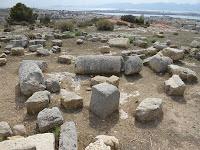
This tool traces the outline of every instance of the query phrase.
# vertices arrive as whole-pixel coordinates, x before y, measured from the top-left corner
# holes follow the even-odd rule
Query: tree
[[[9,18],[8,17],[8,22],[12,24],[13,23],[17,22],[21,22],[34,23],[38,16],[37,14],[33,13],[33,10],[25,5],[21,3],[18,3],[10,9]]]
[[[50,16],[46,15],[45,16],[40,18],[40,23],[45,24],[43,25],[48,25],[51,21]]]

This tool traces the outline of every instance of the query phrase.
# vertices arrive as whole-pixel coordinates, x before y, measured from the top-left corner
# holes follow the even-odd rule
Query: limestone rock
[[[92,86],[102,83],[106,82],[113,85],[117,87],[119,86],[119,79],[120,81],[119,77],[118,77],[114,75],[110,76],[112,77],[98,76],[96,76],[91,79],[91,86]]]
[[[184,81],[192,82],[196,82],[198,80],[196,72],[195,72],[188,68],[177,66],[179,65],[172,65],[174,64],[168,66],[169,72],[170,73],[173,75],[175,75],[175,74],[180,76],[180,78]]]
[[[54,127],[62,125],[64,120],[62,115],[59,109],[60,108],[54,107],[53,108],[49,109],[51,108],[46,108],[44,109],[40,112],[39,113],[37,117],[37,124],[40,132],[46,132],[54,128]]]
[[[5,138],[12,135],[13,133],[11,129],[9,124],[6,122],[5,121],[1,121],[0,124],[0,136],[1,138]]]
[[[15,47],[11,48],[11,55],[16,56],[20,56],[24,55],[24,48],[22,47]]]
[[[146,122],[153,121],[160,118],[162,114],[162,99],[156,98],[147,98],[143,100],[136,109],[136,113],[135,116],[136,120],[140,121],[141,122]]]
[[[58,57],[58,62],[60,63],[67,64],[71,64],[73,59],[74,59],[74,57],[70,55],[62,55]]]
[[[165,87],[165,91],[168,95],[173,96],[183,96],[184,94],[184,90],[185,92],[186,87],[184,83],[178,75],[173,75],[170,79],[164,82]]]
[[[27,135],[26,134],[26,129],[24,125],[22,124],[18,124],[20,125],[16,125],[13,127],[13,131],[14,135],[23,136]]]
[[[58,39],[54,39],[53,41],[52,39],[52,44],[53,46],[57,46],[62,47],[63,42],[61,41],[63,40]]]
[[[166,48],[164,49],[163,49],[161,53],[165,56],[170,58],[175,61],[180,60],[184,58],[184,50],[177,49],[173,48]]]
[[[83,107],[83,98],[76,94],[77,93],[67,91],[63,89],[61,89],[61,105],[66,109],[78,109]]]
[[[0,58],[0,66],[2,66],[6,65],[7,61],[7,59],[5,58]]]
[[[128,38],[112,38],[114,39],[110,39],[108,42],[110,47],[127,48],[130,46],[130,42]]]
[[[52,93],[56,93],[60,91],[60,84],[58,80],[57,82],[57,80],[52,78],[48,78],[45,82],[46,88],[46,90]]]
[[[111,150],[110,146],[106,146],[102,140],[97,140],[96,142],[88,144],[90,145],[86,147],[85,150]]]
[[[102,140],[106,146],[110,146],[112,150],[118,150],[119,148],[119,140],[113,136],[101,135],[97,135],[99,136],[95,137],[95,140]]]
[[[40,92],[36,92],[25,102],[26,106],[28,115],[29,114],[36,114],[38,113],[45,108],[47,108],[50,102],[50,92],[46,91],[38,91]]]

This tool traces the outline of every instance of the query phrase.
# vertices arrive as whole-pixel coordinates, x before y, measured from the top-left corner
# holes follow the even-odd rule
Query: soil
[[[171,76],[167,73],[164,75],[155,73],[144,65],[142,72],[138,75],[128,76],[120,75],[120,84],[119,88],[121,93],[120,110],[105,120],[100,120],[89,111],[89,106],[91,91],[86,90],[89,86],[87,80],[81,82],[80,90],[76,90],[84,99],[84,105],[83,109],[73,112],[66,111],[62,108],[60,106],[59,94],[53,94],[50,106],[59,106],[62,112],[65,121],[73,121],[76,123],[78,136],[78,149],[82,150],[92,142],[95,136],[102,134],[115,136],[120,142],[120,149],[123,150],[199,150],[200,146],[200,83],[192,84],[187,84],[186,91],[184,97],[170,97],[166,95],[163,89],[163,82]],[[63,72],[69,72],[73,73],[73,65],[65,65],[57,63],[57,59],[60,54],[53,54],[47,57],[37,57],[35,54],[27,52],[25,56],[20,57],[8,56],[8,63],[4,66],[0,68],[0,121],[7,121],[11,126],[23,123],[26,127],[29,135],[38,133],[36,125],[36,116],[28,116],[23,102],[28,99],[20,95],[18,81],[18,70],[20,62],[25,59],[43,60],[47,61],[49,67],[46,73]],[[142,100],[151,97],[160,98],[164,101],[163,108],[163,118],[154,122],[143,124],[136,122],[134,117],[135,109]],[[97,48],[105,44],[98,42],[91,42],[87,41],[82,45],[76,45],[76,39],[68,39],[63,41],[62,55],[63,53],[75,56],[89,54],[100,54]],[[187,46],[195,37],[200,36],[188,31],[179,31],[179,35],[175,35],[171,32],[165,32],[165,38],[161,40],[171,39],[174,44]],[[193,60],[184,59],[179,65],[187,67],[197,72],[199,80],[200,78],[200,62]],[[143,32],[140,30],[132,29],[132,33],[151,38],[153,35],[153,27],[151,31]],[[112,48],[111,52],[117,55],[120,53],[121,49]],[[129,33],[129,31],[123,30],[119,30],[114,33]],[[87,29],[86,31],[93,33],[95,31]],[[133,46],[132,45],[130,49],[139,49]],[[65,87],[67,83],[64,82],[62,86]]]

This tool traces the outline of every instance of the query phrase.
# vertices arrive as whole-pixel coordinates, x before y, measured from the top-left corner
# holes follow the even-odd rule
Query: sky
[[[110,3],[145,3],[163,2],[183,3],[190,3],[188,4],[200,3],[200,0],[0,0],[0,8],[6,8],[11,7],[18,2],[21,2],[29,6],[30,7],[40,8],[45,7],[57,5],[84,5],[98,5]]]

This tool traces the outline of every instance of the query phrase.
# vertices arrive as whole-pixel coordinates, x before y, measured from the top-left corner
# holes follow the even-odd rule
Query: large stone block
[[[160,118],[162,114],[162,99],[156,98],[147,98],[143,100],[136,109],[136,113],[135,116],[136,120],[140,121],[141,122],[146,122],[153,121]]]
[[[177,49],[173,48],[166,48],[162,50],[161,53],[165,56],[170,58],[175,61],[180,60],[184,58],[184,50]]]
[[[124,69],[125,69],[125,73],[126,75],[130,75],[139,73],[142,69],[143,65],[143,63],[142,59],[138,56],[129,56],[125,62]]]
[[[109,46],[113,47],[124,48],[128,48],[130,45],[130,40],[127,38],[112,38],[114,39],[110,39],[108,42]]]
[[[77,93],[67,91],[63,89],[61,89],[61,105],[66,109],[78,109],[83,107],[83,98],[76,94]]]
[[[44,77],[42,71],[38,65],[38,64],[32,61],[22,61],[21,65],[20,63],[19,74],[19,80],[21,92],[23,94],[29,96],[38,91],[42,91],[46,89],[45,84]]]
[[[92,94],[91,98],[90,107],[91,112],[92,112],[101,118],[104,119],[110,115],[119,108],[119,103],[120,93],[117,87],[114,86],[110,84],[106,83],[101,83],[103,84],[99,84],[92,87]]]
[[[117,74],[121,72],[122,66],[122,57],[120,56],[111,56],[93,55],[88,55],[84,56],[78,56],[75,62],[75,73],[80,74]]]
[[[44,109],[40,112],[39,113],[37,117],[37,124],[40,132],[46,132],[58,126],[62,125],[64,120],[62,115],[59,109],[60,108],[54,107],[53,108],[49,109],[51,108],[46,108]]]
[[[8,140],[1,142],[0,143],[0,149],[3,150],[55,150],[55,138],[53,133],[47,133],[43,134],[39,134],[30,136],[26,138],[18,138],[13,140]]]
[[[74,122],[66,122],[61,126],[61,130],[59,142],[59,150],[77,150],[78,148],[77,136],[76,127]]]
[[[47,108],[50,102],[50,92],[46,91],[38,91],[40,92],[36,92],[26,101],[25,105],[26,103],[27,113],[30,114],[36,114],[38,113],[45,108]]]
[[[183,96],[184,94],[185,88],[186,90],[186,85],[184,83],[178,75],[173,75],[170,79],[164,82],[165,87],[165,91],[168,95],[175,96]]]

